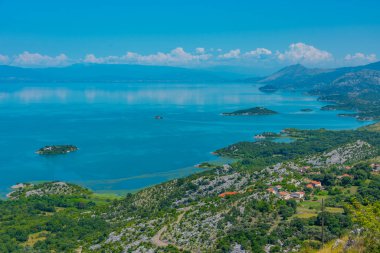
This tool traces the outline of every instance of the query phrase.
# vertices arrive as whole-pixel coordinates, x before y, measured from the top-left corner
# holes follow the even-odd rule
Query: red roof
[[[340,176],[337,177],[339,178],[348,177],[352,178],[353,176],[348,174],[344,174]]]
[[[309,188],[313,188],[314,187],[313,184],[309,183],[311,184],[307,184],[306,187]]]
[[[282,196],[289,195],[289,193],[284,191],[282,191],[278,193]]]
[[[224,197],[230,195],[235,195],[239,193],[237,192],[226,192],[219,194],[219,197]]]

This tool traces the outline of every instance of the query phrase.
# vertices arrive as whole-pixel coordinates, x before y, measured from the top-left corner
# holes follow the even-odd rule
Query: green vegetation
[[[345,131],[330,131],[322,129],[318,130],[307,130],[287,129],[285,130],[286,136],[296,140],[289,143],[279,143],[270,141],[250,142],[243,142],[237,143],[216,151],[217,154],[221,156],[226,156],[241,159],[238,166],[247,168],[268,166],[276,163],[290,160],[299,159],[307,155],[316,154],[327,151],[335,147],[349,143],[355,140],[361,140],[367,142],[376,148],[380,143],[380,132],[369,131],[374,127],[369,128],[363,128],[358,131],[347,130]],[[378,153],[377,148],[374,152]]]
[[[380,240],[379,242],[380,234],[380,202],[378,201],[371,203],[367,205],[363,205],[356,201],[354,201],[350,208],[351,214],[352,212],[353,221],[360,225],[363,229],[362,233],[357,236],[364,241],[365,249],[369,252],[380,252]]]
[[[295,65],[284,68],[277,72],[259,81],[265,85],[260,88],[263,92],[272,92],[281,89],[300,91],[305,91],[312,95],[318,96],[319,100],[333,103],[322,108],[324,110],[351,110],[355,113],[345,113],[340,116],[346,116],[355,117],[361,120],[376,120],[380,119],[380,67],[380,63],[376,62],[371,64],[349,68],[327,69],[309,69],[301,65]]]
[[[29,191],[44,190],[54,188],[54,183],[45,183],[40,185],[30,186],[26,189],[22,189],[15,199],[6,201],[0,201],[0,252],[23,252],[27,248],[32,248],[37,252],[48,252],[51,250],[55,250],[59,252],[70,252],[75,250],[78,246],[78,240],[86,239],[99,240],[106,238],[110,226],[105,220],[98,218],[92,218],[91,213],[96,209],[100,209],[102,205],[97,204],[90,191],[77,186],[71,185],[67,186],[74,188],[67,194],[63,193],[58,194],[36,195],[24,195]],[[108,205],[112,202],[109,199]]]
[[[227,252],[243,250],[247,252],[287,252],[294,250],[301,252],[314,252],[327,249],[322,247],[323,243],[330,247],[344,248],[350,252],[378,252],[379,247],[378,241],[380,190],[379,160],[380,134],[378,130],[379,124],[357,130],[337,131],[288,129],[282,134],[294,139],[293,143],[279,143],[268,141],[238,143],[216,152],[236,159],[231,165],[217,166],[207,163],[202,164],[209,169],[200,173],[147,188],[121,198],[108,195],[95,194],[88,190],[68,183],[56,182],[37,184],[19,184],[9,196],[10,200],[0,201],[0,252],[147,252],[151,250],[155,252]]]
[[[239,110],[232,112],[226,112],[222,113],[222,115],[227,116],[248,116],[265,115],[269,115],[276,114],[278,113],[274,111],[263,107],[256,107],[252,108],[240,110]]]
[[[53,145],[51,146],[46,146],[36,151],[37,154],[44,155],[53,155],[64,154],[76,151],[78,149],[76,146],[72,145]]]

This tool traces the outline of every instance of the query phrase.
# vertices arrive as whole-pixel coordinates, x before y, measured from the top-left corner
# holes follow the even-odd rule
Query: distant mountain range
[[[9,66],[0,66],[0,82],[216,82],[236,79],[239,76],[229,73],[183,68],[178,67],[158,66],[111,64],[76,64],[67,67],[43,68],[24,68]]]
[[[333,69],[310,69],[298,64],[286,67],[275,73],[258,81],[255,79],[247,79],[248,82],[252,81],[256,83],[258,82],[264,85],[260,89],[265,92],[272,92],[283,89],[288,90],[305,91],[309,94],[318,96],[320,100],[324,101],[333,102],[333,104],[324,107],[323,110],[353,110],[357,112],[353,114],[340,114],[343,116],[354,116],[362,120],[367,120],[380,119],[380,62],[370,64],[356,67],[349,67]]]
[[[355,114],[340,114],[344,116],[354,116],[361,120],[380,120],[380,62],[356,67],[349,67],[333,69],[311,69],[299,64],[286,67],[273,74],[263,78],[258,77],[245,79],[240,75],[223,71],[162,66],[129,65],[109,64],[77,64],[60,68],[24,68],[9,66],[0,66],[0,82],[100,82],[168,82],[172,83],[179,82],[193,83],[198,82],[238,82],[259,83],[263,85],[260,89],[264,92],[274,92],[281,89],[308,92],[308,94],[318,96],[320,100],[332,102],[332,104],[325,106],[323,110],[355,110]]]
[[[261,83],[266,84],[263,88],[263,90],[267,89],[271,90],[282,89],[307,89],[314,88],[317,86],[321,86],[335,82],[338,79],[344,76],[349,77],[353,73],[362,73],[370,71],[374,72],[380,71],[380,62],[370,64],[356,67],[348,67],[333,69],[311,69],[307,68],[300,64],[288,66],[269,76],[259,81]]]

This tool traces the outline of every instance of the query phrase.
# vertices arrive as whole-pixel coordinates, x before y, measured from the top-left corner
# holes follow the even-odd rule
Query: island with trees
[[[249,116],[266,115],[270,115],[277,114],[277,112],[263,107],[253,107],[255,108],[244,109],[231,112],[225,112],[221,114],[224,116]]]
[[[50,146],[46,146],[41,148],[36,151],[37,154],[42,155],[52,155],[65,154],[79,150],[78,149],[76,146],[72,145],[52,145]]]

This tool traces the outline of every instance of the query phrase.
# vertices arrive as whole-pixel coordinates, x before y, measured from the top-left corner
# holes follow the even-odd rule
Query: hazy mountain
[[[336,80],[340,78],[349,73],[354,73],[365,70],[380,71],[380,62],[370,64],[361,66],[353,67],[348,67],[333,69],[311,69],[299,64],[286,67],[271,75],[258,81],[266,85],[262,87],[263,90],[292,89],[310,89],[319,86],[327,85],[332,83]]]
[[[380,62],[370,64],[361,66],[332,69],[310,69],[300,65],[294,65],[284,68],[277,72],[257,82],[264,84],[264,86],[260,88],[262,91],[273,92],[277,90],[282,89],[302,91],[306,91],[310,94],[319,96],[320,101],[321,100],[335,103],[322,108],[326,110],[334,110],[338,109],[349,110],[354,110],[358,112],[354,114],[343,114],[346,116],[355,116],[363,120],[380,119]]]
[[[224,81],[233,80],[237,75],[224,74],[223,72],[209,71],[197,69],[190,69],[177,67],[159,66],[131,65],[115,64],[77,64],[66,67],[58,68],[24,68],[8,66],[0,66],[0,81],[5,82],[203,82]]]
[[[273,74],[259,81],[261,83],[267,83],[273,86],[283,87],[284,86],[288,87],[292,87],[296,84],[302,84],[307,80],[317,75],[324,73],[328,73],[334,70],[326,69],[309,69],[304,66],[300,64],[295,64],[297,65],[292,65],[284,68]]]

